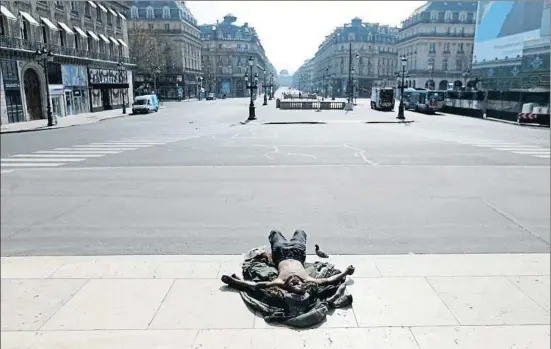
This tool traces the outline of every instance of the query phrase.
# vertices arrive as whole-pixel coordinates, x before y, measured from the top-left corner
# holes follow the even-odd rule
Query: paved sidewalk
[[[91,349],[118,348],[147,349],[156,348],[201,349],[340,348],[344,349],[387,348],[410,349],[491,349],[516,348],[545,349],[550,347],[549,309],[550,265],[549,254],[481,254],[469,255],[334,256],[330,260],[341,268],[354,264],[357,272],[349,279],[349,292],[355,297],[352,309],[338,309],[319,328],[299,331],[269,325],[260,317],[248,310],[238,294],[224,287],[219,279],[222,274],[240,271],[240,256],[119,256],[91,257],[2,257],[1,262],[2,349],[27,348],[53,349],[68,348]]]
[[[86,113],[62,117],[57,118],[57,125],[49,127],[47,125],[47,119],[37,120],[1,125],[0,130],[1,133],[11,133],[35,131],[50,129],[54,129],[93,123],[108,119],[130,115],[131,111],[131,108],[127,108],[127,114],[122,114],[122,108],[113,110],[90,113]]]

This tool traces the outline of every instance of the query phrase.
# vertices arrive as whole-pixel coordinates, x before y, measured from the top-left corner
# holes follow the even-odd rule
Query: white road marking
[[[35,153],[40,154],[88,154],[93,155],[93,154],[98,155],[117,154],[121,152],[122,151],[104,151],[106,150],[100,151],[95,151],[89,150],[85,151],[65,150],[52,150],[48,151],[38,151]]]
[[[546,155],[533,155],[534,157],[541,158],[550,158],[550,155],[548,154]]]
[[[131,150],[135,150],[138,148],[85,148],[73,147],[71,148],[56,148],[53,150],[68,151],[122,151]]]
[[[377,166],[378,164],[367,159],[365,155],[365,151],[361,149],[350,146],[347,144],[342,145],[346,148],[348,148],[356,151],[354,154],[355,157],[357,157],[361,158],[364,162],[369,164],[373,166]]]
[[[103,145],[108,146],[128,146],[137,147],[135,146],[147,147],[157,145],[161,145],[165,143],[157,142],[105,142],[103,143],[90,143],[89,146],[99,146]]]
[[[0,163],[0,167],[55,167],[64,165],[64,163]]]
[[[203,169],[209,171],[219,168],[219,169],[230,168],[235,169],[258,168],[315,168],[319,167],[326,168],[342,168],[351,167],[366,168],[366,164],[285,164],[277,165],[272,165],[190,165],[160,166],[156,165],[148,166],[123,166],[79,167],[65,167],[40,169],[50,171],[97,171],[120,170],[127,170],[131,171],[142,170],[173,170],[198,169]],[[392,168],[396,167],[403,168],[462,168],[485,169],[491,168],[494,169],[511,168],[518,169],[535,169],[548,171],[550,165],[454,165],[436,164],[432,165],[420,164],[378,164],[377,167],[381,167]]]
[[[521,146],[520,144],[516,143],[489,143],[487,144],[472,144],[473,146],[486,148],[490,148],[503,146],[507,146],[512,147]],[[464,143],[467,144],[469,143]]]
[[[4,174],[7,173],[13,172],[15,170],[1,170],[0,173]]]
[[[116,144],[88,144],[90,145],[86,145],[72,146],[72,148],[124,148],[130,148],[137,149],[142,148],[151,147],[151,145],[136,145],[120,144],[122,145]]]
[[[271,151],[264,154],[264,156],[271,160],[275,160],[269,155],[272,154],[279,153],[279,150],[277,146],[273,146],[274,150],[275,151]]]
[[[535,154],[540,155],[545,154],[549,154],[550,152],[549,150],[541,149],[542,150],[534,149],[532,150],[527,150],[517,151],[513,151],[513,153],[518,154],[524,154],[528,155]]]
[[[39,162],[37,163],[44,162],[76,162],[85,160],[85,158],[2,158],[1,161],[4,162]]]
[[[102,154],[75,154],[71,152],[72,153],[64,154],[20,154],[11,156],[12,158],[15,157],[23,158],[28,157],[39,157],[48,158],[67,157],[71,158],[73,157],[92,158],[105,156]]]
[[[541,148],[523,147],[517,147],[513,148],[507,147],[509,148],[502,147],[504,148],[493,148],[491,149],[502,151],[530,151],[545,150]]]

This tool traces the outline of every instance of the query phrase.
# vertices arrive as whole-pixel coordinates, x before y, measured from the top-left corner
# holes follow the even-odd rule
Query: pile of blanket
[[[288,294],[278,288],[258,289],[240,292],[242,299],[252,308],[263,314],[265,321],[269,323],[277,322],[294,327],[302,328],[314,326],[323,322],[331,308],[342,308],[352,304],[352,296],[342,289],[346,287],[346,283],[342,282],[336,285],[318,286],[308,291],[309,297],[305,300],[290,298]],[[244,280],[257,282],[262,281],[272,281],[278,277],[277,267],[268,258],[258,255],[243,261],[242,270]],[[341,272],[328,262],[304,263],[307,273],[314,278],[328,278]],[[338,289],[340,296],[332,297],[336,294]]]

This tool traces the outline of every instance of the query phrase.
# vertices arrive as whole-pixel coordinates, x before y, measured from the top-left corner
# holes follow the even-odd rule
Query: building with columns
[[[308,90],[330,96],[343,97],[347,96],[349,77],[349,68],[353,81],[354,90],[361,97],[366,97],[370,95],[372,86],[395,86],[395,74],[398,69],[398,61],[396,47],[396,43],[398,36],[398,28],[376,23],[366,23],[356,17],[349,23],[335,29],[330,35],[326,36],[314,56],[295,73],[295,78],[300,80],[300,76],[304,76],[301,80]],[[351,67],[349,64],[352,54]]]
[[[452,2],[430,1],[416,10],[410,17],[403,21],[399,30],[397,47],[398,55],[407,57],[407,71],[409,75],[406,80],[407,87],[427,88],[443,90],[447,89],[450,83],[457,90],[468,83],[471,72],[471,67],[475,30],[477,1],[460,1]]]
[[[132,98],[132,73],[133,65],[129,60],[127,22],[125,14],[128,8],[125,1],[13,1],[0,2],[0,120],[1,124],[43,119],[47,118],[48,92],[52,113],[58,117],[69,117],[76,114],[121,108],[124,100],[127,105]],[[45,51],[40,59],[36,50]]]
[[[199,26],[203,42],[202,50],[203,86],[207,92],[211,92],[229,97],[244,97],[249,95],[244,78],[246,73],[250,74],[250,69],[248,64],[249,56],[254,58],[253,74],[258,72],[258,94],[263,90],[261,86],[264,81],[268,82],[271,74],[275,82],[278,73],[267,57],[261,42],[254,28],[246,22],[241,25],[236,25],[237,18],[229,13],[224,17],[223,21]]]
[[[172,99],[196,97],[198,93],[200,77],[202,77],[201,55],[202,49],[201,32],[193,15],[183,1],[132,1],[129,16],[129,34],[131,43],[137,46],[131,48],[135,55],[137,70],[135,76],[135,87],[137,93],[150,93],[156,86],[157,92],[161,99]],[[156,47],[162,52],[147,52],[151,47]],[[154,45],[148,45],[150,41],[154,41]]]

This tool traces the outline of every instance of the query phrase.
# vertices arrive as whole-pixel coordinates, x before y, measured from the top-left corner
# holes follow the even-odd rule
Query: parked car
[[[216,100],[216,98],[215,93],[209,93],[207,96],[206,100]]]
[[[140,113],[144,113],[157,112],[159,109],[159,103],[158,99],[156,95],[144,95],[135,97],[134,103],[132,105],[132,112],[136,114]]]

